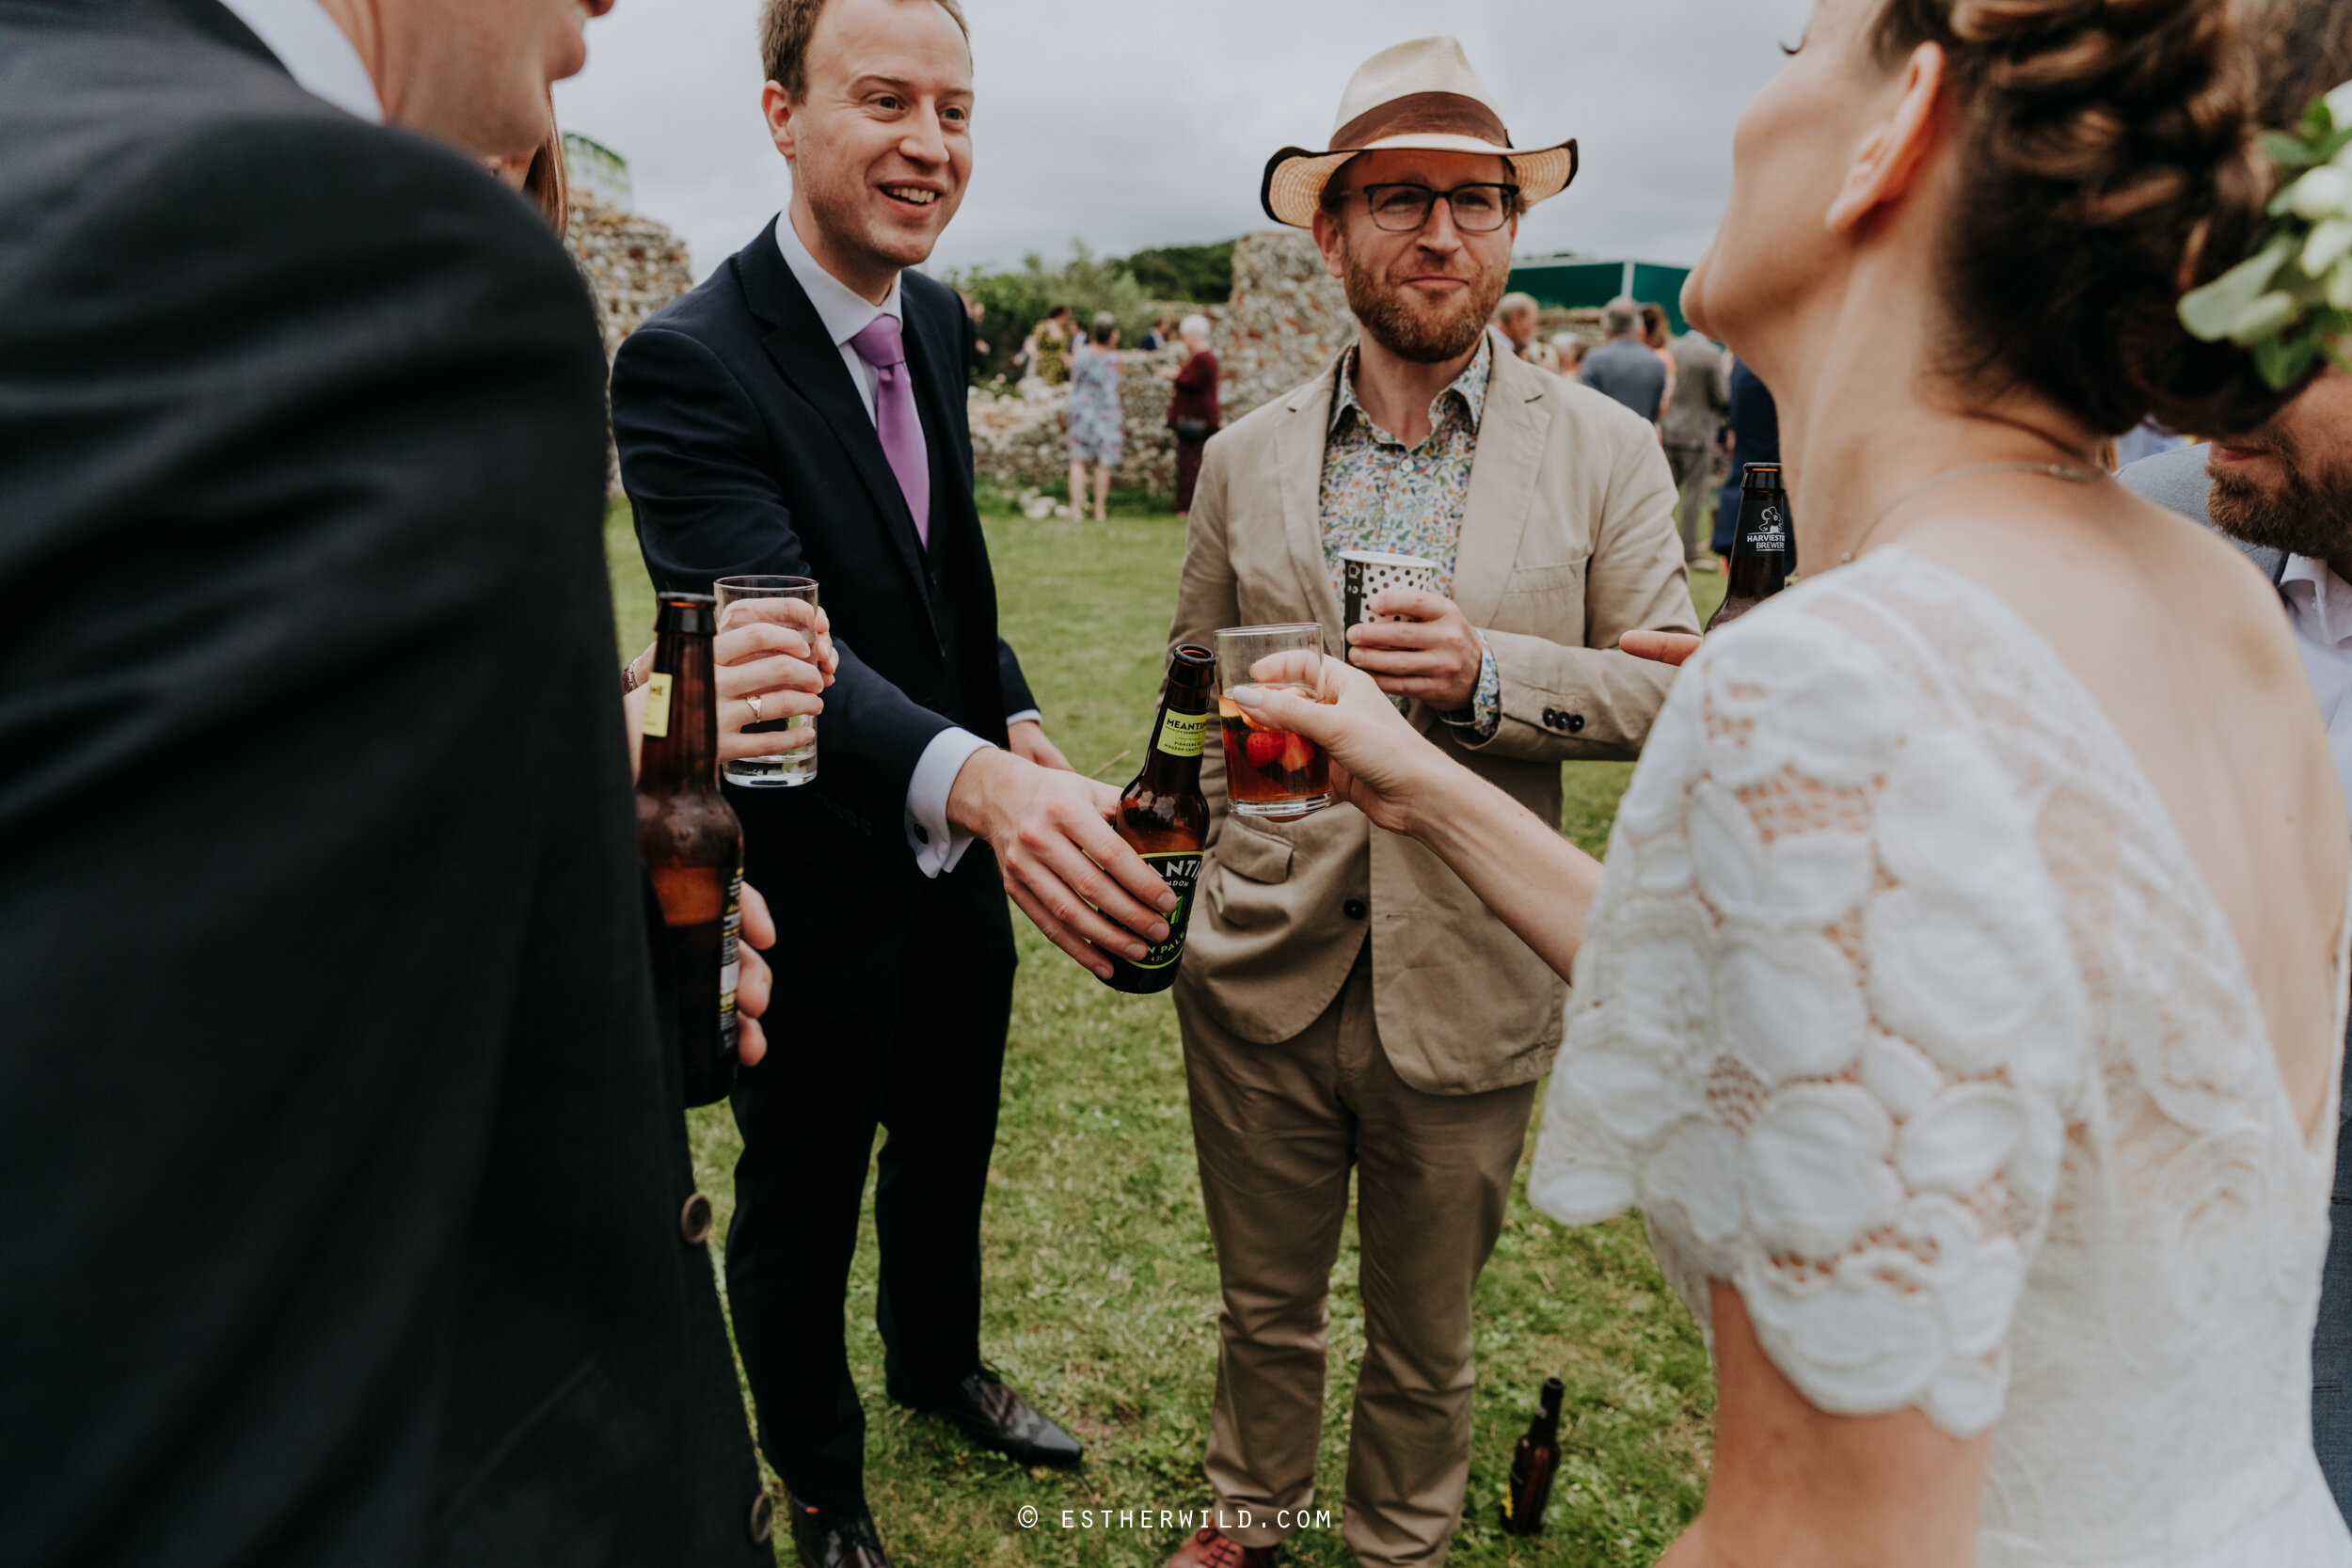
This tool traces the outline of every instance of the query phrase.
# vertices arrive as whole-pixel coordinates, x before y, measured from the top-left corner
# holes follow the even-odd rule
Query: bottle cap
[[[1781,465],[1776,464],[1750,464],[1744,471],[1741,489],[1765,489],[1777,490],[1783,488]]]

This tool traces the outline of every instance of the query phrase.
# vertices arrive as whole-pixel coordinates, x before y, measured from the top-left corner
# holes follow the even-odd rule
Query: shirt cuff
[[[1448,724],[1470,730],[1474,738],[1481,743],[1492,738],[1498,728],[1501,715],[1499,669],[1490,648],[1486,645],[1482,635],[1482,661],[1471,705],[1469,708],[1442,714],[1438,717]]]
[[[1008,729],[1015,724],[1025,721],[1034,721],[1041,724],[1041,709],[1031,707],[1008,716],[1005,721]]]
[[[991,749],[988,742],[961,728],[950,727],[934,736],[914,769],[905,808],[905,823],[908,844],[924,877],[934,879],[954,869],[972,842],[972,835],[951,828],[946,811],[952,786],[962,767],[976,752]]]

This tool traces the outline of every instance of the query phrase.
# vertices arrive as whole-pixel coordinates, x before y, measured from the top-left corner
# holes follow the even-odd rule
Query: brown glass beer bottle
[[[1558,1377],[1545,1380],[1536,1415],[1516,1446],[1502,1513],[1505,1532],[1524,1536],[1539,1534],[1559,1459],[1558,1430],[1564,1385]]]
[[[636,802],[640,850],[659,906],[664,940],[658,956],[657,1000],[667,1011],[663,1033],[674,1036],[683,1070],[685,1104],[712,1103],[730,1093],[738,1064],[737,994],[743,834],[739,819],[720,791],[717,766],[717,702],[713,656],[716,600],[709,595],[666,592],[658,596],[657,643],[646,701]]]
[[[1167,940],[1152,946],[1142,960],[1131,960],[1117,953],[1107,954],[1114,971],[1107,984],[1124,993],[1146,994],[1163,991],[1172,985],[1182,954],[1208,824],[1208,805],[1200,786],[1201,757],[1212,722],[1215,656],[1206,648],[1184,644],[1173,654],[1143,768],[1123,793],[1112,827],[1180,897],[1177,909],[1166,917],[1170,929]]]
[[[1732,621],[1782,590],[1795,568],[1795,538],[1779,464],[1751,464],[1744,472],[1732,555],[1727,565],[1726,595],[1706,626],[1710,631]]]

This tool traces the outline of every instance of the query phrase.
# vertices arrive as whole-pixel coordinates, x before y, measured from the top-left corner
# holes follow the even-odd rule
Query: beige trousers
[[[1498,1237],[1534,1101],[1534,1084],[1462,1097],[1426,1094],[1407,1086],[1391,1069],[1377,1037],[1368,948],[1334,1003],[1298,1037],[1270,1047],[1244,1042],[1180,1006],[1197,1152],[1222,1287],[1218,1377],[1204,1471],[1227,1517],[1247,1508],[1253,1525],[1227,1532],[1245,1545],[1270,1545],[1290,1533],[1276,1518],[1311,1503],[1326,1378],[1328,1279],[1342,1240],[1351,1166],[1356,1170],[1366,1350],[1355,1395],[1343,1510],[1344,1538],[1359,1562],[1377,1565],[1442,1564],[1461,1512],[1469,1465],[1474,1380],[1471,1289]]]

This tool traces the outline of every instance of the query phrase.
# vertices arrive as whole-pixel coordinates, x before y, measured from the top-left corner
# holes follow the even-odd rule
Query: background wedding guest
[[[744,1140],[726,1262],[731,1307],[766,1455],[789,1488],[795,1545],[812,1568],[886,1562],[864,1487],[865,1418],[848,1359],[843,1316],[876,1131],[885,1129],[874,1204],[887,1394],[1027,1465],[1074,1465],[1083,1450],[982,1362],[980,1223],[995,1126],[1015,959],[1007,892],[1049,938],[1099,975],[1106,946],[1141,958],[1177,899],[1106,825],[1119,790],[1076,775],[1045,732],[1015,656],[998,634],[996,588],[976,507],[962,364],[973,326],[952,291],[916,271],[960,207],[973,167],[971,52],[954,0],[766,0],[760,31],[767,125],[792,175],[788,207],[699,286],[628,337],[617,356],[612,397],[621,469],[648,570],[659,586],[707,584],[721,572],[805,575],[818,579],[841,658],[821,722],[819,775],[800,789],[728,789],[746,832],[746,872],[780,906],[809,914],[776,971],[797,1025],[768,1071],[742,1079],[732,1105]]]
[[[1607,341],[1585,354],[1579,368],[1581,384],[1612,398],[1655,426],[1660,415],[1667,384],[1666,368],[1645,342],[1640,307],[1632,299],[1620,297],[1604,308],[1602,325]]]
[[[1537,345],[1538,303],[1533,296],[1523,293],[1505,293],[1496,308],[1492,330],[1498,348],[1523,360],[1531,360]]]
[[[0,1560],[15,1565],[766,1563],[767,1519],[698,1215],[675,1060],[660,1049],[603,548],[603,356],[588,295],[545,221],[480,167],[548,149],[547,84],[580,68],[593,0],[20,3],[0,8],[0,600],[21,642],[0,712]],[[766,984],[748,954],[738,1001],[755,1018]]]
[[[1713,568],[1721,571],[1732,552],[1737,524],[1740,492],[1747,467],[1755,464],[1775,464],[1781,461],[1778,412],[1772,394],[1750,366],[1725,352],[1730,367],[1727,382],[1727,427],[1731,444],[1728,472],[1719,493],[1711,546],[1716,558]]]
[[[1069,515],[1073,518],[1085,515],[1089,464],[1093,465],[1093,515],[1096,522],[1106,520],[1107,495],[1122,452],[1123,417],[1120,391],[1119,330],[1114,313],[1099,311],[1091,324],[1089,339],[1075,349],[1071,359],[1072,394],[1068,413],[1068,448],[1070,459]]]
[[[1178,326],[1178,338],[1185,356],[1181,366],[1164,369],[1157,373],[1173,384],[1167,418],[1176,438],[1175,511],[1182,517],[1191,511],[1205,444],[1219,426],[1218,362],[1209,348],[1209,324],[1205,315],[1188,314]]]
[[[1061,386],[1069,380],[1068,353],[1074,334],[1068,305],[1056,304],[1033,328],[1023,345],[1018,361],[1026,367],[1025,378],[1032,376],[1048,386]]]
[[[1561,382],[1501,350],[1486,325],[1507,279],[1519,211],[1565,188],[1576,166],[1570,146],[1511,150],[1500,113],[1454,39],[1438,37],[1382,51],[1354,73],[1334,123],[1357,134],[1326,153],[1279,152],[1265,175],[1269,215],[1312,232],[1363,333],[1322,375],[1262,406],[1211,443],[1191,519],[1170,642],[1202,642],[1225,626],[1316,621],[1446,754],[1556,821],[1564,758],[1630,756],[1640,746],[1672,673],[1616,650],[1628,629],[1696,630],[1674,531],[1672,478],[1651,431],[1603,397]],[[1229,813],[1222,756],[1210,754],[1201,773],[1215,822],[1175,993],[1199,1161],[1222,1290],[1217,1390],[1204,1467],[1225,1523],[1183,1545],[1178,1562],[1229,1568],[1291,1532],[1280,1521],[1311,1499],[1324,1408],[1327,1291],[1356,1177],[1366,1346],[1350,1417],[1343,1533],[1359,1563],[1438,1563],[1459,1519],[1469,1467],[1473,1383],[1471,1290],[1499,1235],[1538,1080],[1557,1045],[1563,984],[1430,855],[1343,805],[1285,824]],[[1430,590],[1388,589],[1371,607],[1397,621],[1342,631],[1338,556],[1346,548],[1417,554],[1438,563]],[[1416,110],[1443,92],[1438,122]]]
[[[2352,810],[2352,376],[2330,365],[2283,410],[2252,432],[2158,454],[2125,467],[2118,479],[2133,492],[2229,534],[2276,589],[2319,709],[2348,812]],[[2339,1095],[2331,1230],[2312,1352],[2313,1448],[2340,1510],[2352,1517],[2352,1158],[2345,1153],[2352,1095]],[[2352,11],[2334,0],[2276,0],[2252,15],[2250,43],[2262,97],[2260,118],[2273,127],[2296,125],[2310,102],[2352,76]],[[2352,1075],[2352,1032],[2347,1032],[2344,1073]]]
[[[1586,346],[1581,338],[1572,332],[1564,331],[1554,335],[1550,341],[1557,366],[1557,372],[1569,381],[1581,383],[1581,365],[1587,351]]]
[[[1669,352],[1677,368],[1661,420],[1661,436],[1679,495],[1679,521],[1687,562],[1703,556],[1713,527],[1708,509],[1719,455],[1724,417],[1730,407],[1726,352],[1694,331],[1673,340]]]
[[[1683,667],[1616,816],[1604,874],[1538,817],[1421,744],[1361,675],[1335,666],[1336,705],[1265,690],[1252,717],[1326,741],[1352,800],[1432,848],[1578,984],[1527,1187],[1540,1211],[1582,1225],[1640,1205],[1662,1269],[1708,1332],[1717,1400],[1706,1503],[1662,1565],[2155,1563],[2177,1568],[2347,1568],[2352,1542],[2309,1447],[2310,1331],[2326,1252],[2352,829],[2277,601],[2211,534],[2134,498],[2090,463],[2098,440],[2153,410],[2171,424],[2248,429],[2283,404],[2243,348],[2191,340],[2178,315],[2183,288],[2218,277],[2263,235],[2270,174],[2253,156],[2227,0],[2088,10],[2069,1],[1832,3],[1742,117],[1725,219],[1683,293],[1693,326],[1740,343],[1782,396],[1805,582],[1718,633]]]

